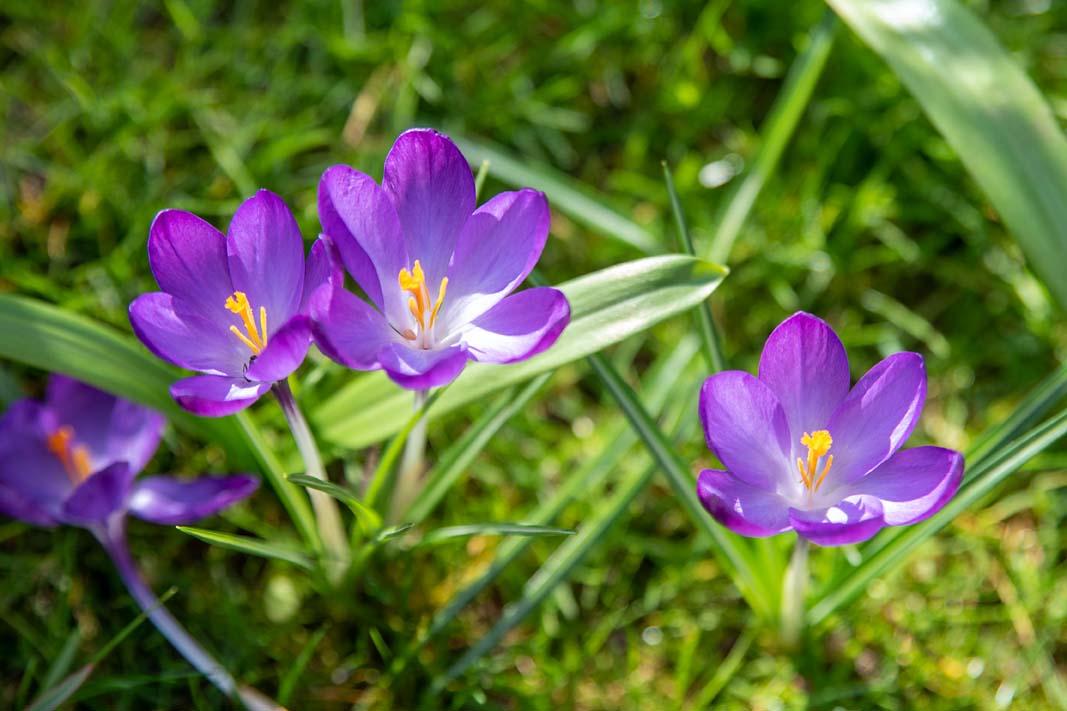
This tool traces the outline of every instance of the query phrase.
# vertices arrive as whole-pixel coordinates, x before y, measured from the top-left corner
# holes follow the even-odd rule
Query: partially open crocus
[[[791,530],[814,543],[828,547],[864,541],[884,527],[912,524],[937,512],[957,491],[965,468],[961,453],[932,445],[899,450],[918,422],[926,395],[926,376],[921,355],[904,352],[889,356],[869,370],[851,389],[848,360],[842,343],[826,322],[805,313],[797,313],[778,326],[767,339],[760,360],[758,377],[742,371],[727,371],[708,377],[701,390],[699,407],[708,445],[726,468],[701,472],[697,490],[705,508],[723,525],[744,536],[763,537]]]
[[[181,210],[164,210],[157,215],[149,231],[148,250],[151,269],[162,291],[140,295],[130,306],[130,320],[136,334],[155,355],[176,365],[203,373],[174,383],[170,392],[180,405],[201,416],[223,416],[247,407],[301,364],[310,345],[310,323],[306,315],[306,295],[320,284],[312,277],[305,278],[304,246],[297,224],[285,203],[275,194],[262,189],[238,207],[226,236],[200,217]],[[308,262],[309,273],[317,267],[312,260]]]
[[[324,290],[311,303],[316,341],[322,351],[342,365],[361,370],[383,369],[396,383],[416,391],[447,384],[457,377],[468,361],[508,363],[526,359],[550,347],[570,320],[569,304],[562,292],[545,286],[511,293],[524,281],[540,257],[548,235],[550,215],[544,194],[530,189],[501,193],[476,209],[474,180],[468,164],[451,139],[431,129],[412,129],[399,136],[385,160],[383,184],[347,166],[337,165],[326,170],[319,185],[319,211],[324,234],[335,243],[343,264],[371,304],[340,287]]]
[[[229,673],[198,644],[156,598],[139,573],[126,545],[126,513],[163,525],[190,523],[250,496],[258,486],[255,478],[245,475],[180,479],[164,475],[134,479],[156,452],[165,421],[160,414],[63,376],[55,375],[50,379],[44,402],[26,399],[15,402],[0,420],[0,513],[40,526],[75,525],[89,529],[109,553],[129,592],[163,635],[196,667],[227,695],[240,697],[248,707],[267,708],[256,691],[238,686]]]

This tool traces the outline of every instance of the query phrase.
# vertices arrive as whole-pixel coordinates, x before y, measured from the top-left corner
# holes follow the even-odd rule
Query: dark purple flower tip
[[[154,453],[158,445],[164,421],[159,414],[61,375],[50,378],[45,401],[21,400],[12,405],[0,421],[0,511],[36,525],[53,525],[57,523],[93,521],[121,506],[124,494],[117,485],[140,471]]]
[[[226,236],[192,213],[175,210],[161,211],[151,226],[148,243],[150,264],[162,291],[139,296],[130,306],[130,321],[136,335],[158,357],[185,368],[211,376],[243,377],[256,359],[264,360],[255,369],[264,377],[284,371],[286,375],[301,363],[292,362],[298,351],[292,342],[293,330],[304,329],[310,338],[309,328],[293,321],[307,314],[302,308],[309,289],[304,280],[322,278],[320,263],[306,276],[302,239],[293,216],[281,198],[267,190],[260,190],[237,209]],[[276,337],[287,341],[280,347],[271,348]]]
[[[426,383],[448,383],[460,373],[466,358],[495,363],[508,363],[528,358],[551,346],[569,321],[569,305],[560,291],[536,289],[509,296],[527,277],[540,256],[548,235],[550,217],[546,196],[530,188],[498,195],[475,211],[473,175],[459,150],[446,136],[430,129],[415,129],[401,134],[386,159],[383,185],[347,166],[333,166],[324,173],[319,186],[320,217],[324,232],[335,242],[344,265],[377,309],[335,292],[311,309],[316,340],[325,354],[345,365],[360,369],[385,369],[392,379],[405,387],[421,389]]]
[[[187,377],[171,385],[170,394],[180,406],[197,415],[208,417],[220,417],[232,414],[248,407],[271,388],[272,382],[252,382],[243,377],[233,377],[209,375]]]
[[[940,509],[955,494],[963,473],[963,457],[952,450],[930,447],[898,451],[915,427],[925,399],[926,381],[922,358],[914,353],[893,354],[875,366],[849,390],[847,357],[839,339],[825,322],[801,312],[784,321],[769,337],[761,356],[759,378],[733,370],[708,377],[700,393],[700,413],[709,447],[727,468],[725,472],[704,472],[697,486],[703,505],[715,518],[735,532],[751,536],[769,535],[790,529],[820,545],[839,545],[866,540],[886,525],[904,525],[916,522]]]
[[[179,525],[191,523],[217,512],[250,496],[258,487],[258,479],[248,475],[228,476],[201,476],[194,479],[179,479],[168,476],[154,476],[143,479],[137,483],[129,500],[129,510],[135,516],[154,523],[166,525]]]

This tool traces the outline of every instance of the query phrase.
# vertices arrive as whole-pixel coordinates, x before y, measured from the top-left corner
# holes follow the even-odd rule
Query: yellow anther
[[[241,291],[235,291],[225,302],[226,309],[240,317],[244,330],[243,334],[240,328],[235,325],[230,325],[229,330],[249,348],[254,355],[259,355],[267,345],[267,315],[265,307],[261,306],[259,310],[259,325],[257,329],[252,307],[246,294]]]
[[[448,278],[444,277],[441,282],[436,300],[431,313],[429,323],[431,328],[434,324],[438,313],[444,301],[448,283]]]
[[[424,273],[420,261],[416,259],[411,270],[401,269],[398,275],[398,282],[401,289],[411,294],[408,303],[409,310],[415,318],[421,332],[432,328],[444,301],[448,282],[448,277],[442,278],[436,298],[431,308],[431,301]]]
[[[75,485],[79,484],[91,475],[92,471],[91,459],[88,449],[81,445],[71,446],[74,439],[74,429],[64,424],[46,438],[46,445],[48,449],[62,464],[71,482]]]
[[[817,477],[819,459],[828,453],[832,445],[832,438],[828,430],[819,430],[810,434],[805,432],[801,439],[801,444],[808,448],[806,463],[802,458],[797,458],[797,466],[800,473],[802,482],[806,488],[812,491],[817,491],[826,477],[833,463],[833,455],[828,456],[821,472]]]

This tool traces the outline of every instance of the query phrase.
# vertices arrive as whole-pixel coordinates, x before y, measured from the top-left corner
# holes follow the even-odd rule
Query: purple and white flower
[[[469,361],[509,363],[526,359],[550,347],[570,320],[569,304],[561,291],[544,286],[511,293],[524,281],[540,257],[548,235],[550,215],[544,194],[530,189],[502,193],[476,208],[474,180],[468,163],[453,142],[435,130],[412,129],[399,136],[385,160],[383,184],[345,165],[332,166],[323,174],[319,188],[319,214],[325,236],[335,244],[343,265],[369,299],[370,303],[343,289],[336,279],[333,288],[320,290],[311,305],[316,341],[323,352],[341,364],[359,370],[383,369],[396,383],[421,391],[453,381]]]
[[[927,394],[923,357],[906,351],[889,356],[869,370],[851,389],[847,356],[841,341],[827,323],[806,313],[797,313],[778,326],[767,339],[760,360],[758,377],[742,371],[727,371],[708,377],[701,390],[699,407],[708,445],[726,468],[701,472],[697,491],[704,506],[720,523],[743,536],[764,537],[792,530],[814,543],[828,547],[867,540],[885,526],[911,525],[936,513],[958,491],[965,465],[961,453],[932,445],[900,450],[917,423]]]

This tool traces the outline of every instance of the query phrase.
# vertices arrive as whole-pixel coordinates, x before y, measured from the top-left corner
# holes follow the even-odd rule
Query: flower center
[[[797,457],[797,467],[803,483],[808,491],[812,493],[817,492],[831,468],[833,461],[833,455],[827,456],[821,472],[816,476],[820,459],[828,453],[832,445],[832,438],[828,430],[819,430],[812,433],[805,433],[801,439],[801,444],[807,447],[807,461]]]
[[[63,425],[46,437],[46,445],[48,449],[62,464],[71,482],[77,485],[89,477],[92,472],[89,450],[82,445],[73,445],[74,437],[74,431],[71,426]]]
[[[448,281],[448,277],[443,277],[440,283],[436,298],[432,303],[420,261],[416,259],[411,271],[405,268],[399,272],[398,281],[401,289],[411,294],[408,302],[408,306],[418,325],[418,333],[414,332],[410,329],[405,329],[401,334],[406,339],[410,341],[418,340],[422,335],[422,347],[427,349],[426,336],[432,329],[445,298]]]
[[[258,356],[267,345],[267,316],[265,307],[260,306],[258,313],[259,317],[259,325],[258,329],[253,313],[253,309],[246,294],[241,291],[235,291],[225,302],[226,309],[240,317],[245,332],[235,325],[230,325],[229,330],[249,348],[253,355]]]

